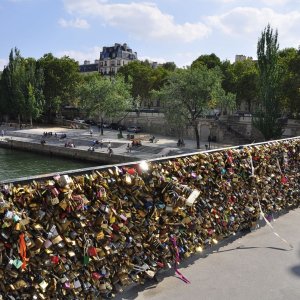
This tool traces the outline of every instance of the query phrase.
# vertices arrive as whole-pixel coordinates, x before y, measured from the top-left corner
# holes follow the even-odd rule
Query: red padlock
[[[288,180],[286,176],[282,176],[281,179],[281,183],[285,184],[289,181]]]
[[[92,274],[92,278],[96,280],[100,280],[98,279],[102,278],[101,274],[97,272],[93,272]]]
[[[59,260],[59,256],[52,256],[51,258],[51,262],[54,264],[58,264],[60,259]]]
[[[89,247],[88,250],[88,255],[91,256],[97,256],[97,251],[96,247]]]

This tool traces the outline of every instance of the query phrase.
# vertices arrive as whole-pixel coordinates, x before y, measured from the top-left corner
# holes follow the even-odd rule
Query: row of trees
[[[210,109],[218,108],[225,112],[241,107],[255,114],[254,123],[268,139],[280,136],[282,127],[278,120],[282,114],[292,114],[297,117],[300,113],[300,51],[293,48],[279,50],[277,33],[268,24],[259,39],[257,51],[258,61],[254,61],[250,59],[233,63],[222,61],[214,54],[202,55],[188,67],[178,69],[174,63],[166,63],[154,69],[148,61],[136,61],[122,67],[117,76],[109,79],[96,74],[80,74],[77,62],[67,57],[57,58],[50,54],[46,54],[38,60],[31,58],[23,58],[18,49],[13,49],[9,56],[9,63],[4,69],[0,79],[0,118],[7,116],[11,119],[30,121],[43,119],[51,122],[56,115],[60,113],[63,107],[67,105],[75,106],[84,111],[87,117],[92,117],[100,122],[105,117],[114,117],[129,109],[136,109],[161,105],[170,124],[179,128],[186,126],[193,126],[198,147],[199,146],[198,119]]]
[[[19,122],[26,121],[38,120],[42,115],[49,120],[58,113],[63,106],[73,102],[75,98],[75,92],[81,76],[78,72],[78,64],[73,60],[67,57],[57,58],[50,54],[46,54],[38,60],[31,58],[23,58],[20,54],[19,50],[16,48],[11,50],[9,57],[9,62],[2,72],[0,83],[0,112],[1,117],[7,116],[11,119],[18,119]]]
[[[114,116],[127,109],[131,108],[132,98],[130,94],[130,89],[131,85],[125,82],[121,76],[117,77],[112,81],[102,77],[98,74],[84,76],[78,72],[78,63],[74,60],[68,57],[57,58],[51,54],[46,54],[38,60],[31,58],[23,58],[20,54],[19,50],[16,48],[11,50],[9,57],[9,62],[2,72],[0,80],[0,121],[5,117],[8,119],[29,122],[40,120],[51,122],[57,115],[61,115],[62,109],[66,106],[74,106],[80,108],[87,116],[96,117],[100,119],[104,113],[108,116]]]
[[[201,56],[191,64],[191,68],[176,71],[169,76],[167,82],[158,93],[162,98],[166,106],[165,114],[170,123],[176,124],[179,129],[184,125],[193,126],[198,149],[200,144],[200,138],[198,130],[198,119],[207,108],[225,108],[233,109],[236,104],[246,103],[249,111],[254,111],[253,125],[261,132],[266,140],[281,137],[283,130],[283,123],[281,118],[284,114],[291,114],[298,115],[300,111],[300,87],[299,74],[300,50],[290,49],[279,51],[278,34],[268,25],[262,33],[257,45],[257,63],[250,59],[232,64],[226,61],[222,63],[215,54]]]

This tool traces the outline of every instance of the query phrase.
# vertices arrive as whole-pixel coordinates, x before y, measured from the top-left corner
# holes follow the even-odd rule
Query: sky
[[[268,22],[274,30],[278,29],[278,36],[280,49],[291,47],[298,48],[300,44],[300,0],[155,0],[151,1],[123,0],[0,0],[0,71],[7,64],[10,50],[15,47],[19,49],[23,57],[32,57],[38,59],[50,51],[55,57],[69,56],[82,64],[85,59],[92,62],[99,57],[103,46],[112,46],[116,43],[127,43],[132,50],[137,53],[138,59],[154,61],[161,63],[172,61],[179,67],[188,66],[201,55],[215,53],[222,61],[227,59],[233,62],[236,54],[240,54],[256,58],[256,50],[257,42]]]

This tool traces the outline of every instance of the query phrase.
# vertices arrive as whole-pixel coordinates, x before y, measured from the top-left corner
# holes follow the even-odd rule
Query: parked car
[[[114,130],[126,130],[126,126],[122,125],[118,123],[111,123],[109,127],[110,128]]]
[[[85,120],[85,123],[91,125],[95,126],[96,125],[98,124],[93,120],[87,119],[89,120]]]
[[[130,132],[134,133],[138,133],[142,131],[142,128],[138,126],[131,126],[127,128],[127,131]]]

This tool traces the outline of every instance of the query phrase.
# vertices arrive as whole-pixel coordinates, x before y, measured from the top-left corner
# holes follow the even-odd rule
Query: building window
[[[104,65],[107,66],[107,61],[106,62],[105,60]]]
[[[117,63],[118,66],[122,65],[121,64],[120,60],[118,60]]]

